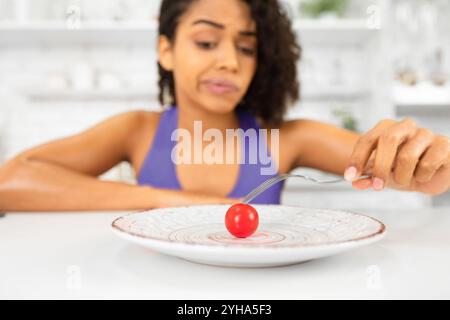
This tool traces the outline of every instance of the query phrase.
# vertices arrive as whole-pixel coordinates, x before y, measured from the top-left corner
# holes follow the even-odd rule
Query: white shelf
[[[95,89],[91,90],[52,89],[51,89],[31,88],[33,89],[19,90],[19,93],[32,100],[49,101],[59,100],[80,101],[93,100],[97,101],[118,100],[157,100],[157,93],[147,89],[131,89],[127,88],[115,90],[99,90]],[[370,93],[365,91],[341,91],[328,90],[321,92],[306,92],[302,93],[302,102],[325,101],[352,101],[366,99]]]
[[[294,29],[298,32],[301,43],[309,45],[335,45],[339,44],[344,45],[353,45],[364,44],[381,30],[368,27],[367,21],[362,19],[310,20],[301,19],[294,22]]]
[[[22,24],[11,22],[0,22],[0,44],[17,45],[34,45],[38,44],[49,45],[75,45],[79,44],[108,45],[115,45],[134,44],[155,46],[157,37],[158,25],[157,21],[140,21],[118,22],[103,21],[91,22],[82,22],[79,29],[69,29],[65,23],[60,21],[36,21]],[[309,20],[298,20],[293,23],[294,28],[299,34],[301,42],[305,44],[318,44],[322,45],[331,44],[358,44],[363,43],[372,37],[378,30],[368,28],[365,20],[335,20],[331,21]]]
[[[414,116],[437,117],[450,117],[450,103],[446,105],[401,105],[397,106],[396,110],[398,116],[405,116],[409,115]]]
[[[305,19],[301,18],[294,21],[294,27],[297,28],[311,30],[318,30],[323,31],[327,30],[346,31],[365,31],[367,30],[374,31],[381,30],[369,27],[366,19]]]
[[[370,97],[371,93],[369,89],[363,89],[353,88],[349,85],[344,86],[334,87],[321,87],[320,90],[314,89],[310,89],[304,86],[301,93],[301,99],[304,101],[353,101],[357,100],[366,99]]]
[[[401,106],[421,106],[419,105],[428,106],[450,106],[450,84],[443,86],[437,86],[431,83],[427,82],[423,82],[413,86],[408,86],[396,83],[394,87],[394,100],[396,105]]]
[[[397,83],[394,87],[393,96],[394,104],[396,105],[397,113],[402,114],[433,116],[440,116],[445,115],[450,116],[450,85],[439,87],[427,82],[423,82],[415,86],[407,86]]]
[[[125,89],[111,90],[100,90],[96,89],[90,90],[80,90],[60,89],[56,90],[50,89],[34,89],[20,90],[20,93],[32,100],[47,101],[55,101],[59,100],[66,101],[100,101],[123,100],[138,100],[153,101],[157,100],[157,93],[144,89],[131,89],[123,88]]]
[[[82,44],[103,45],[114,45],[121,46],[129,44],[138,44],[142,45],[155,46],[158,25],[157,22],[126,22],[122,23],[102,22],[103,21],[82,23],[79,29],[71,29],[63,22],[42,21],[23,24],[7,23],[0,23],[0,44],[17,45],[78,45]]]

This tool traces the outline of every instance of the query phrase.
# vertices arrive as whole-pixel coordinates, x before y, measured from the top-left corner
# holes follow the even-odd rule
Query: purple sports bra
[[[171,158],[171,154],[178,141],[171,141],[172,134],[178,127],[178,108],[173,106],[169,109],[163,111],[152,145],[145,159],[137,179],[139,185],[149,185],[156,188],[181,190],[182,188],[176,173],[176,167]],[[269,166],[261,164],[259,157],[257,158],[256,164],[246,162],[241,164],[238,179],[231,193],[226,196],[230,198],[241,198],[263,182],[279,174],[267,175],[261,175],[261,168]],[[259,195],[251,201],[251,203],[260,204],[280,204],[281,192],[285,183],[280,182]],[[252,115],[245,111],[237,111],[240,127],[242,130],[256,129],[259,144],[259,131],[260,127],[256,120]],[[245,150],[245,159],[250,159],[249,155],[250,153],[249,139],[245,139],[241,145]],[[266,154],[270,157],[266,144],[264,143]]]

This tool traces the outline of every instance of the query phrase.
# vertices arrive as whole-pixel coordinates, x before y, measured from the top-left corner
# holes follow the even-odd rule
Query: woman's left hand
[[[387,187],[401,190],[422,192],[431,195],[437,195],[447,192],[450,186],[450,138],[440,135],[436,135],[428,129],[418,128],[415,122],[409,118],[399,122],[390,119],[382,121],[366,134],[362,135],[355,146],[345,173],[345,178],[353,183],[354,188],[362,190],[372,188],[379,191]],[[362,174],[369,174],[371,178],[357,180]]]

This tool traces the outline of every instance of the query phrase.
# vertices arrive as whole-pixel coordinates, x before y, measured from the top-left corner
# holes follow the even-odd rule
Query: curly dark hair
[[[289,104],[299,100],[299,82],[297,78],[297,62],[301,56],[301,48],[297,43],[295,34],[292,29],[291,22],[286,13],[277,0],[241,0],[249,5],[252,17],[256,23],[257,29],[258,49],[257,47],[258,62],[256,73],[245,96],[237,108],[242,109],[263,120],[266,124],[278,125],[282,122]],[[195,0],[163,0],[161,5],[159,21],[159,35],[164,35],[173,43],[180,17],[184,14]],[[158,62],[160,91],[159,98],[161,105],[167,103],[176,105],[175,87],[173,73],[165,70]]]

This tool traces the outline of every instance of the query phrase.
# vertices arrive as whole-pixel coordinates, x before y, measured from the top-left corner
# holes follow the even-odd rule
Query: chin
[[[208,111],[220,114],[226,114],[232,112],[237,108],[238,104],[238,102],[236,102],[224,99],[220,99],[216,98],[217,99],[206,99],[202,101],[201,105]]]

